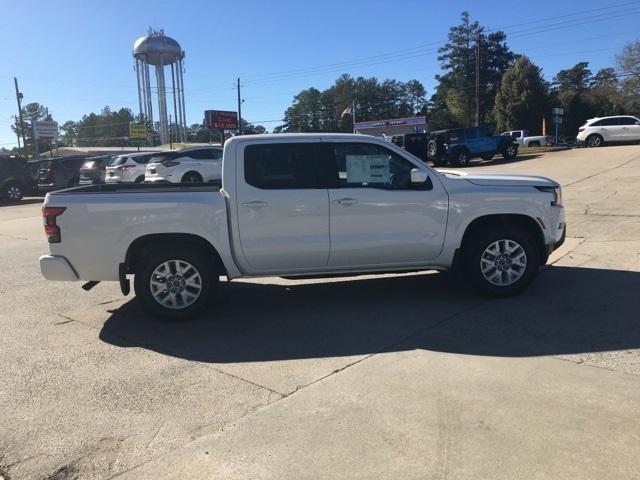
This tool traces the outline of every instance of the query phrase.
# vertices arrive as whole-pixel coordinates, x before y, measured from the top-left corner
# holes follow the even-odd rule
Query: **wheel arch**
[[[226,275],[227,270],[221,256],[215,247],[207,240],[199,235],[186,233],[156,233],[142,236],[133,241],[128,248],[125,257],[125,263],[126,273],[135,273],[137,265],[154,246],[162,244],[169,244],[180,245],[181,247],[188,246],[201,249],[213,259],[221,274]]]
[[[196,175],[201,179],[199,180],[204,181],[204,178],[202,174],[196,170],[187,170],[186,172],[182,174],[181,179],[181,180],[185,178],[186,176],[191,175]]]
[[[537,220],[530,216],[525,214],[491,214],[478,217],[471,221],[467,226],[464,232],[459,249],[464,253],[465,247],[477,232],[486,229],[490,229],[514,227],[520,228],[531,234],[535,241],[539,251],[541,260],[541,264],[545,264],[548,256],[545,244],[545,240],[544,233],[541,226]]]

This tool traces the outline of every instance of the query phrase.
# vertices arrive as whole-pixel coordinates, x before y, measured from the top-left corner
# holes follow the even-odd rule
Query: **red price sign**
[[[229,111],[207,110],[205,113],[205,124],[208,128],[220,130],[236,130],[238,127],[237,112]]]

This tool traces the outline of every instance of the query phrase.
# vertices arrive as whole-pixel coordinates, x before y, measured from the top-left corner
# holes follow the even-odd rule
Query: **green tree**
[[[586,120],[594,116],[594,112],[592,103],[589,97],[589,88],[592,82],[592,74],[588,67],[588,62],[579,62],[571,68],[559,71],[553,80],[554,89],[552,98],[555,104],[552,106],[559,106],[564,109],[563,122],[561,129],[564,135],[572,137],[576,135],[579,127]]]
[[[496,95],[494,113],[497,130],[528,129],[532,134],[536,134],[540,131],[542,120],[548,109],[548,99],[547,86],[541,74],[541,69],[531,62],[526,56],[522,56],[504,73],[500,87]]]
[[[468,11],[461,12],[461,23],[450,28],[447,43],[440,48],[438,60],[444,73],[435,77],[438,83],[435,94],[436,98],[432,98],[432,104],[438,104],[447,108],[452,123],[467,126],[473,125],[475,121],[476,83],[476,71],[477,57],[481,58],[478,68],[480,86],[479,90],[480,124],[492,121],[491,114],[495,97],[504,73],[513,63],[517,56],[507,47],[505,33],[500,31],[485,34],[485,28],[476,21],[471,22]]]
[[[32,102],[22,107],[22,111],[24,126],[24,132],[26,139],[26,151],[29,156],[35,153],[35,144],[33,136],[33,128],[32,126],[34,121],[52,120],[52,117],[47,107],[36,102]],[[38,150],[41,152],[50,149],[50,144],[48,140],[38,140]],[[19,123],[11,126],[14,133],[19,133],[21,137],[23,133]]]

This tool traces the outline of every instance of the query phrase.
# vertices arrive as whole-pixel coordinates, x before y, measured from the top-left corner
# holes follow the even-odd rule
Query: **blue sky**
[[[3,25],[0,36],[3,61],[0,71],[0,146],[11,148],[16,140],[10,129],[11,118],[16,112],[13,76],[18,76],[25,103],[36,101],[48,106],[56,121],[77,120],[84,114],[98,111],[107,104],[113,109],[129,107],[137,114],[136,80],[131,54],[132,42],[150,27],[164,28],[166,34],[176,39],[186,52],[185,94],[188,124],[201,122],[205,108],[235,110],[236,94],[233,85],[239,75],[243,80],[243,117],[252,122],[270,121],[263,125],[273,129],[296,92],[308,87],[327,88],[341,73],[404,80],[419,79],[431,95],[439,68],[435,47],[445,41],[449,27],[458,23],[461,10],[466,10],[489,29],[503,28],[508,33],[508,44],[515,52],[527,54],[543,71],[548,80],[559,70],[584,60],[589,61],[592,71],[615,64],[615,55],[626,42],[640,38],[640,1],[603,0],[516,2],[512,1],[436,1],[326,0],[321,2],[245,0],[241,2],[193,0],[188,2],[154,0],[118,1],[94,1],[2,0]],[[282,75],[271,74],[355,60],[349,64]],[[556,25],[564,27],[536,34],[539,29]],[[555,15],[557,19],[529,23]],[[399,55],[383,56],[394,51],[403,51]]]

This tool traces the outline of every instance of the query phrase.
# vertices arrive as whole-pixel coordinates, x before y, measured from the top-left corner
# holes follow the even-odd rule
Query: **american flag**
[[[342,113],[340,118],[344,118],[344,116],[348,115],[352,115],[353,111],[352,112],[352,107],[351,105],[344,109],[344,110]]]

